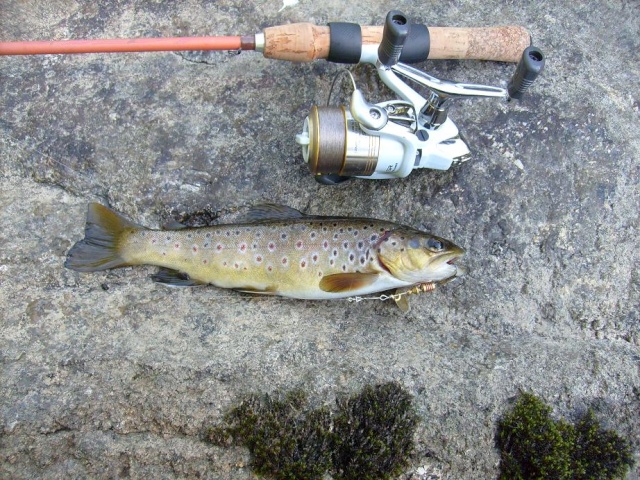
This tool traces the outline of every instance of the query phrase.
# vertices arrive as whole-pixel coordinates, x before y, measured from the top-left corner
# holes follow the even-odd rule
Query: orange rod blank
[[[166,51],[215,50],[251,50],[255,49],[254,37],[228,36],[210,36],[208,37],[181,37],[159,38],[123,39],[67,40],[57,41],[34,41],[0,42],[0,55],[25,55],[58,54],[97,53],[132,52]]]

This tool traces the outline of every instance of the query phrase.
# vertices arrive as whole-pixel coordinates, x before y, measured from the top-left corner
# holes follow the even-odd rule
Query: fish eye
[[[441,252],[444,248],[444,243],[434,238],[428,238],[426,242],[426,247],[432,251],[437,252]]]

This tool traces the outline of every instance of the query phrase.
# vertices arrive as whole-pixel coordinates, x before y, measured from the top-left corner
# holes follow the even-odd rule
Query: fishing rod
[[[374,66],[380,78],[399,98],[374,104],[367,102],[349,70],[353,91],[349,105],[333,107],[313,106],[296,138],[310,171],[321,184],[333,185],[352,178],[385,179],[405,177],[415,168],[446,170],[469,159],[471,152],[448,115],[451,99],[478,97],[520,99],[544,67],[544,56],[538,48],[531,46],[531,36],[525,28],[517,26],[469,28],[431,27],[411,22],[401,11],[388,12],[383,26],[361,26],[355,23],[333,22],[327,26],[299,23],[270,27],[255,35],[233,36],[0,42],[0,55],[27,55],[205,50],[222,51],[256,51],[271,59],[305,62],[323,59],[332,62],[346,64],[368,63]],[[440,80],[407,64],[423,62],[428,59],[468,59],[519,63],[506,89],[482,85],[458,83]],[[430,91],[425,98],[402,79],[416,83]]]
[[[359,63],[362,46],[380,44],[383,37],[383,26],[361,26],[357,24],[344,22],[334,22],[321,27],[310,23],[297,23],[271,27],[256,35],[151,38],[32,41],[0,41],[0,55],[24,55],[185,51],[260,51],[266,58],[302,62],[308,62],[321,59],[341,63]],[[430,59],[467,59],[510,62],[518,62],[522,52],[531,43],[530,34],[523,27],[509,26],[474,28],[431,27],[412,23],[410,37],[406,40],[402,62],[414,63]]]

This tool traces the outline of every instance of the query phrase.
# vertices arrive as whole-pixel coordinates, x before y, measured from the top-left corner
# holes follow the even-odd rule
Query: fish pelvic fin
[[[116,212],[98,203],[89,203],[85,228],[85,238],[77,242],[69,251],[65,263],[66,268],[82,272],[91,272],[121,267],[129,265],[121,256],[120,240],[124,232],[145,228],[128,220]]]
[[[155,282],[171,287],[189,287],[203,284],[203,283],[193,279],[188,274],[169,268],[161,267],[156,274],[151,275],[151,279]]]

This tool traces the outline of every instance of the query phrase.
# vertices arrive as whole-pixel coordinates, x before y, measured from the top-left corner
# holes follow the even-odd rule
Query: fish
[[[410,287],[430,282],[444,282],[458,276],[462,270],[454,263],[465,251],[450,241],[410,227],[375,219],[307,215],[290,207],[268,204],[254,206],[236,223],[190,228],[179,224],[163,229],[150,229],[132,222],[117,212],[99,203],[90,203],[88,207],[84,236],[68,252],[64,267],[81,272],[92,272],[134,265],[155,265],[161,269],[150,277],[156,282],[170,286],[185,287],[205,284],[251,293],[311,300],[336,299]]]

